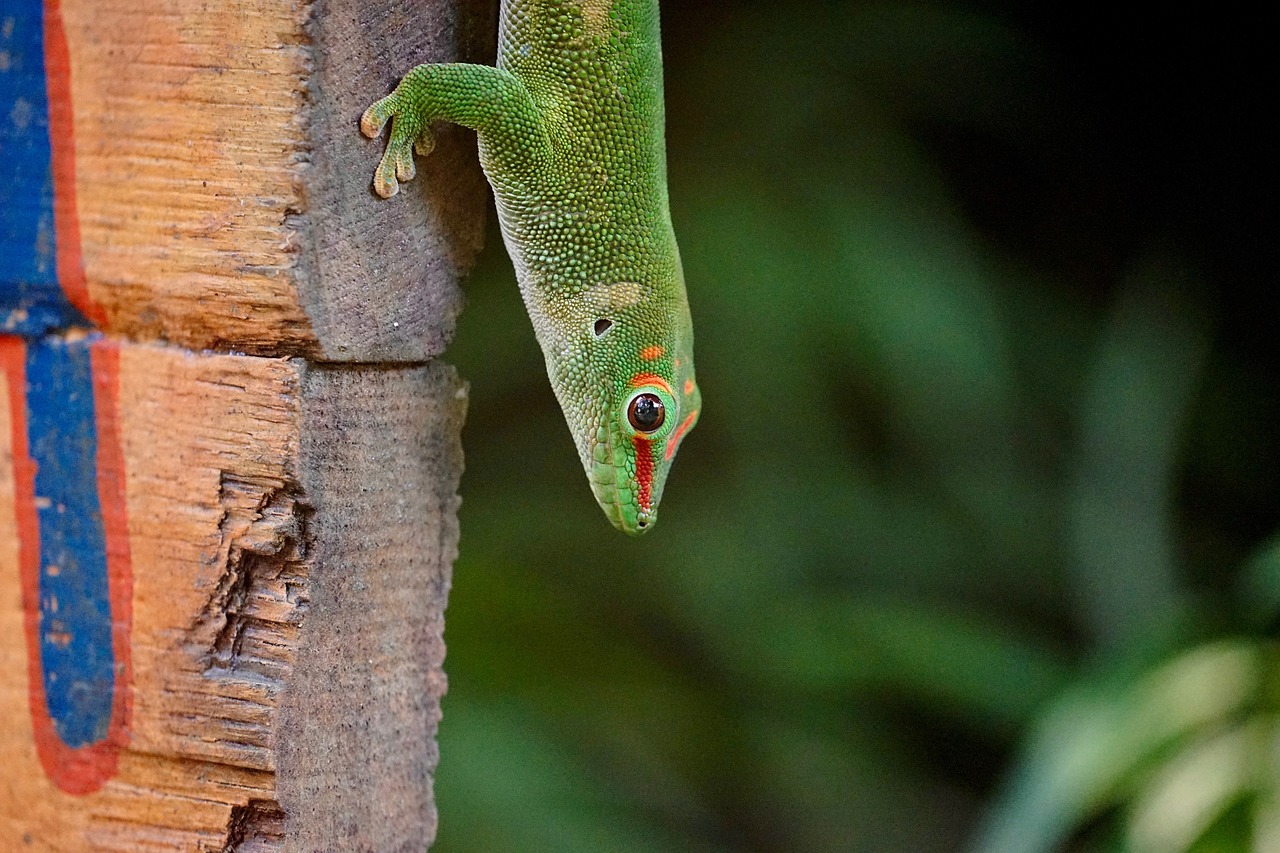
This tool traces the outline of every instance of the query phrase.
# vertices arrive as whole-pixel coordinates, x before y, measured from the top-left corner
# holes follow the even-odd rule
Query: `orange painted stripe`
[[[131,736],[133,701],[132,649],[131,645],[133,586],[131,546],[128,531],[125,461],[120,426],[120,347],[112,341],[100,340],[94,343],[90,352],[94,387],[95,417],[98,437],[97,462],[99,501],[103,516],[112,626],[112,644],[117,670],[110,726],[102,748],[112,753],[112,758],[101,758],[95,774],[81,781],[92,791],[114,773],[114,754],[128,746]]]
[[[62,792],[79,796],[97,792],[116,772],[119,752],[129,744],[133,701],[130,633],[132,622],[132,572],[124,493],[125,469],[119,431],[119,351],[115,343],[93,342],[90,352],[94,387],[94,408],[97,437],[97,487],[104,528],[113,655],[116,665],[110,722],[104,740],[76,748],[66,746],[48,714],[40,647],[40,571],[39,520],[35,502],[36,463],[31,454],[28,438],[26,387],[26,348],[22,339],[0,334],[0,372],[5,376],[11,419],[11,446],[16,518],[19,529],[19,570],[28,656],[28,700],[37,755],[49,778]]]
[[[54,213],[56,240],[56,263],[58,282],[68,301],[96,326],[103,327],[106,319],[104,310],[90,298],[83,266],[76,197],[75,144],[71,93],[69,49],[63,26],[59,0],[45,0],[43,25],[46,83],[48,98],[50,147],[54,182]]]

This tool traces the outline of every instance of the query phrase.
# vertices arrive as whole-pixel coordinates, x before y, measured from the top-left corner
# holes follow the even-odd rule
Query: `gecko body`
[[[467,64],[422,65],[407,74],[391,95],[373,104],[361,119],[362,132],[373,138],[391,121],[390,141],[373,179],[376,192],[387,198],[414,175],[413,155],[430,153],[432,121],[451,121],[477,130],[481,165],[493,189],[502,232],[551,380],[598,503],[615,526],[632,535],[651,529],[677,447],[697,422],[702,403],[693,368],[693,333],[680,258],[669,214],[666,173],[662,64],[657,0],[502,0],[497,67]]]

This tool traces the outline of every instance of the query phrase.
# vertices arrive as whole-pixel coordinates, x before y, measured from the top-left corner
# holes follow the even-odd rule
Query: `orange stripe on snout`
[[[677,428],[667,443],[664,458],[666,460],[670,460],[673,456],[678,448],[678,446],[684,436],[693,425],[698,415],[698,410],[693,410]]]
[[[663,355],[665,351],[663,347],[659,345],[651,345],[640,350],[640,359],[647,361],[653,361],[658,359]]]

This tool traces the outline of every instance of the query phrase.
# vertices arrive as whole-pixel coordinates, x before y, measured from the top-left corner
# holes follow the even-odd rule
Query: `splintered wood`
[[[118,403],[132,569],[132,714],[114,775],[88,796],[64,793],[46,775],[36,750],[26,674],[28,651],[20,641],[0,645],[7,677],[0,692],[1,752],[7,761],[0,849],[19,849],[27,837],[49,850],[225,850],[231,838],[281,842],[288,827],[296,850],[419,849],[403,842],[433,835],[430,778],[439,695],[443,692],[441,620],[457,538],[455,511],[464,393],[452,369],[439,365],[407,369],[310,367],[298,360],[202,355],[155,346],[127,345],[120,349]],[[12,452],[0,454],[1,637],[24,636]],[[5,440],[14,426],[7,406],[0,413]]]
[[[479,0],[390,1],[10,0],[0,12],[0,664],[0,851],[423,851],[436,835],[432,784],[444,673],[443,616],[458,536],[456,513],[466,386],[437,357],[450,340],[461,303],[458,281],[480,246],[484,194],[471,136],[449,130],[401,198],[383,203],[368,188],[382,145],[359,136],[358,115],[416,62],[486,59],[493,9]]]

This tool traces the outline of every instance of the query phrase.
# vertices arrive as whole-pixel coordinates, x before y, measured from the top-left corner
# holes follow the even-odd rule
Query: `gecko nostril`
[[[595,321],[594,326],[594,333],[596,337],[601,337],[612,328],[613,324],[612,320],[605,318],[600,318]]]

